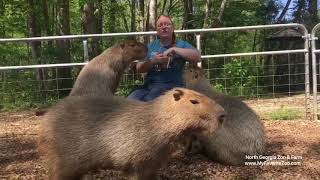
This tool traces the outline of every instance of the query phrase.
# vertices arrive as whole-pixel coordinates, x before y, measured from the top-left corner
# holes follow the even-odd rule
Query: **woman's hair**
[[[158,17],[156,22],[156,24],[161,17],[165,17],[169,19],[174,29],[174,24],[170,16],[166,15],[161,15],[159,16]],[[176,36],[174,31],[173,30],[172,37],[172,46],[175,46],[176,44]]]

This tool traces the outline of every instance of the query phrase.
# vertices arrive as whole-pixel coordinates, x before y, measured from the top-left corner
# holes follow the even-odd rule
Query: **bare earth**
[[[160,179],[300,179],[320,179],[320,122],[308,121],[303,119],[299,120],[283,121],[273,121],[263,118],[263,122],[265,126],[267,139],[267,150],[266,155],[278,157],[278,161],[283,161],[297,163],[302,163],[299,165],[258,165],[256,166],[250,165],[239,167],[222,165],[211,161],[200,155],[188,156],[184,156],[183,150],[177,150],[172,156],[167,167],[160,170]],[[36,149],[36,142],[38,134],[39,123],[41,118],[35,116],[33,111],[25,111],[27,112],[10,113],[6,112],[0,113],[0,179],[47,179],[44,163],[40,159]],[[98,173],[87,175],[85,179],[124,179],[119,172],[100,170]],[[287,155],[291,157],[291,160],[286,159]],[[280,157],[285,159],[279,160]]]

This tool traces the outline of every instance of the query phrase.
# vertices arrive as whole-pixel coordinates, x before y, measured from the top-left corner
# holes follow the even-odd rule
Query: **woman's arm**
[[[174,47],[170,48],[162,54],[165,56],[168,56],[176,54],[180,56],[186,60],[192,63],[200,62],[201,58],[200,52],[196,49],[192,48],[183,48]]]
[[[156,54],[154,58],[143,62],[138,62],[136,66],[137,73],[145,73],[149,71],[155,64],[158,64],[162,66],[167,64],[168,62],[169,57],[168,59],[168,57],[163,55],[164,54],[157,53],[159,54]]]

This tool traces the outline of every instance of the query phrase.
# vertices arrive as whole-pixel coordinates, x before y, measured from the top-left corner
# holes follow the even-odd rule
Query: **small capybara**
[[[191,90],[180,88],[174,88],[158,98],[149,102],[142,102],[115,96],[106,96],[102,97],[88,96],[69,96],[62,100],[45,114],[41,123],[38,147],[40,154],[44,156],[49,173],[49,178],[57,180],[72,179],[76,179],[80,177],[88,171],[97,168],[117,169],[122,170],[131,177],[141,180],[150,180],[156,178],[156,172],[166,160],[169,155],[170,144],[185,135],[195,132],[200,132],[213,133],[220,125],[223,121],[226,115],[222,107],[206,96]]]
[[[203,149],[195,148],[199,151],[204,150],[203,153],[211,159],[224,164],[233,165],[244,165],[245,160],[245,155],[260,155],[264,152],[265,146],[265,136],[264,127],[258,116],[253,110],[240,100],[234,97],[222,94],[213,89],[211,85],[205,77],[205,73],[200,67],[190,66],[184,71],[184,79],[186,88],[197,91],[209,97],[219,104],[225,109],[227,116],[221,127],[214,133],[209,136],[197,136]],[[195,141],[195,143],[198,147],[199,142]],[[192,149],[189,145],[188,149]]]
[[[80,72],[72,89],[69,96],[79,96],[88,95],[101,96],[105,96],[109,94],[113,95],[117,88],[120,81],[121,76],[126,68],[127,68],[132,61],[143,59],[146,55],[147,51],[147,47],[143,44],[134,40],[130,40],[125,42],[119,43],[109,48],[99,55],[94,58],[87,64],[83,68]]]

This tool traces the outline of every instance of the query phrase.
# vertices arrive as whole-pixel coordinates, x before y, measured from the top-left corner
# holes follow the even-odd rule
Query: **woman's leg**
[[[144,97],[149,93],[149,90],[142,88],[138,88],[140,89],[137,89],[133,91],[129,94],[127,98],[137,100],[143,101]]]
[[[160,96],[161,95],[162,95],[167,91],[173,88],[175,86],[171,84],[154,84],[156,85],[152,85],[149,90],[150,90],[148,94],[143,97],[143,101],[149,101],[154,99]]]

